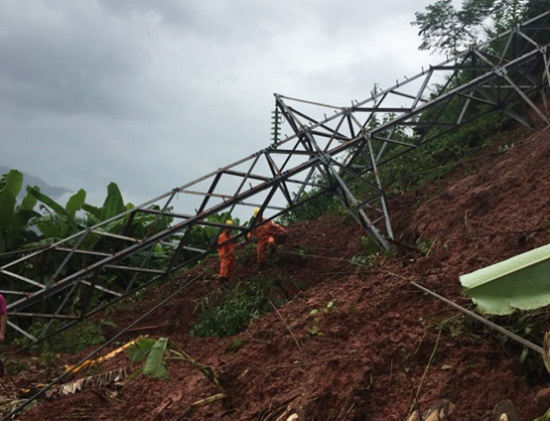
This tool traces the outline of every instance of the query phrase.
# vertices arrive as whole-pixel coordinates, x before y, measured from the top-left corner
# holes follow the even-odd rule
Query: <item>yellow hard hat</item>
[[[229,219],[225,221],[225,224],[228,225],[233,225],[233,221],[230,219]]]
[[[256,208],[253,213],[253,216],[256,217],[260,211],[260,208]]]

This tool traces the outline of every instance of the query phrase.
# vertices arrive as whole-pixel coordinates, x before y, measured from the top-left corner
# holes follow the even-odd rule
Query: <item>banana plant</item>
[[[124,205],[123,197],[117,184],[111,181],[107,188],[107,195],[102,206],[101,207],[97,207],[84,203],[83,208],[88,214],[88,221],[89,225],[94,225],[102,221],[104,221],[125,211],[128,207]],[[105,227],[104,229],[111,232],[117,225],[117,221],[111,226]],[[132,208],[132,205],[128,206]]]
[[[108,186],[106,199],[101,207],[96,207],[88,204],[84,204],[82,209],[88,213],[88,226],[94,225],[109,219],[134,207],[131,203],[124,204],[121,192],[116,184],[112,182]],[[167,217],[158,218],[154,215],[142,213],[137,213],[132,219],[132,225],[129,230],[138,238],[143,238],[147,232],[149,235],[154,234],[167,228],[172,219]],[[117,218],[101,227],[104,230],[113,233],[122,233],[127,227],[130,216],[129,214],[122,218]],[[150,208],[154,210],[160,210],[159,206],[152,205]],[[152,221],[156,221],[154,225]]]
[[[145,361],[144,365],[129,377],[133,378],[138,374],[142,373],[147,376],[152,378],[165,380],[169,378],[169,374],[166,364],[166,359],[183,361],[187,362],[196,369],[202,372],[205,377],[212,383],[219,392],[223,393],[225,392],[214,369],[201,363],[193,358],[182,349],[178,347],[175,342],[166,337],[162,337],[157,340],[153,338],[143,338],[135,342],[129,349],[129,358],[134,362],[140,362]]]
[[[131,377],[132,379],[136,375],[142,372],[145,375],[157,379],[167,380],[169,376],[165,361],[164,359],[167,352],[168,342],[168,337],[163,337],[157,340],[152,338],[143,338],[136,342],[129,350],[129,358],[134,362],[140,362],[145,361],[144,365],[135,373]]]
[[[96,225],[134,206],[129,204],[125,207],[121,193],[116,183],[111,182],[108,186],[106,199],[100,208],[86,203],[86,192],[82,188],[69,199],[64,207],[43,193],[37,187],[28,187],[27,190],[40,202],[47,207],[43,208],[47,214],[36,218],[32,221],[48,241],[60,239],[75,233],[87,227]],[[101,227],[105,231],[113,233],[121,233],[127,222],[127,218],[118,219]],[[98,235],[89,234],[81,245],[82,248],[93,249],[99,239]]]
[[[36,239],[36,235],[29,226],[29,220],[38,215],[34,210],[36,203],[36,199],[31,195],[27,194],[19,205],[17,205],[17,197],[22,187],[23,181],[23,173],[12,169],[0,179],[0,253],[2,253],[13,250]]]
[[[39,187],[33,186],[27,186],[27,192],[37,201],[44,205],[40,208],[46,213],[43,215],[39,215],[34,218],[32,222],[48,241],[54,241],[68,236],[79,231],[83,226],[83,221],[77,217],[77,213],[85,203],[86,193],[82,188],[69,199],[64,207],[40,191]]]

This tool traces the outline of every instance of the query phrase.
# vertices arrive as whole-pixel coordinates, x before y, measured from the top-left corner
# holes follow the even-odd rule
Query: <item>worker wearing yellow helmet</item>
[[[254,234],[257,239],[257,259],[260,264],[264,264],[267,260],[267,255],[269,250],[275,251],[276,245],[284,243],[288,235],[287,230],[282,226],[264,218],[260,214],[260,209],[256,208],[253,214],[256,219],[255,228],[249,233],[248,238],[250,239]]]
[[[235,269],[235,246],[232,234],[233,221],[229,219],[225,221],[225,226],[226,226],[218,237],[218,254],[220,261],[220,267],[218,276],[218,280],[223,287],[227,287],[232,276],[233,276]]]

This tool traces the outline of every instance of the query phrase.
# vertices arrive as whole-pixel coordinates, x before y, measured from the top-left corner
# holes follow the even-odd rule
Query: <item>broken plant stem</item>
[[[203,373],[214,385],[219,392],[225,392],[225,391],[213,369],[200,363],[194,359],[184,351],[180,348],[172,341],[173,346],[178,350],[169,350],[175,356],[171,359],[181,359],[188,362],[195,368]]]
[[[419,402],[417,398],[417,396],[414,391],[414,386],[409,376],[409,369],[406,367],[404,367],[405,376],[409,384],[411,390],[409,400],[410,403],[412,399],[411,409],[409,410],[409,414],[410,413],[412,409],[416,407],[416,408],[412,414],[407,419],[407,421],[420,421],[420,415],[421,411]],[[415,417],[415,414],[418,414],[418,418]]]
[[[291,336],[296,344],[300,352],[302,352],[302,349],[299,343],[288,325],[278,310],[275,306],[270,300],[269,302],[271,306],[272,306],[279,317],[289,332]]]
[[[433,349],[428,362],[425,368],[416,393],[415,399],[418,399],[422,386],[430,367],[433,361],[439,342],[441,336],[442,330],[443,325],[441,323],[439,326],[439,330],[435,345]],[[412,411],[412,406],[411,409]]]
[[[207,398],[194,402],[184,409],[183,413],[178,417],[176,421],[179,421],[185,418],[192,410],[194,408],[207,405],[217,401],[222,400],[227,398],[227,395],[224,393],[218,393]]]

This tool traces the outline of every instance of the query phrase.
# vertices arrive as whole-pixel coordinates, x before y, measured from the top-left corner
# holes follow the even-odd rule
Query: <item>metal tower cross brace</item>
[[[339,107],[275,95],[276,104],[292,133],[262,150],[172,190],[111,218],[0,267],[0,292],[8,296],[9,327],[33,340],[39,340],[67,327],[179,269],[203,258],[216,249],[216,243],[204,248],[193,241],[194,227],[209,227],[215,233],[226,226],[214,217],[224,212],[230,215],[249,215],[252,208],[259,207],[267,218],[276,218],[324,194],[335,194],[378,246],[389,249],[393,235],[385,191],[379,171],[387,163],[465,124],[491,112],[500,111],[529,126],[524,109],[532,110],[549,124],[548,110],[537,107],[537,97],[545,100],[550,81],[549,53],[550,31],[550,11],[518,27],[408,79],[347,107]],[[134,222],[152,215],[153,221],[145,232],[137,232]],[[30,333],[31,321],[42,318],[46,323],[41,332]],[[156,254],[159,243],[170,264],[160,266]],[[248,224],[233,226],[242,237],[249,230]]]

